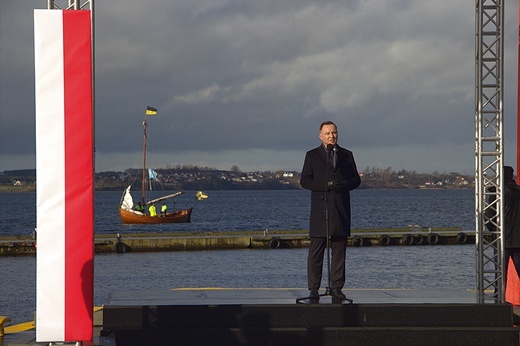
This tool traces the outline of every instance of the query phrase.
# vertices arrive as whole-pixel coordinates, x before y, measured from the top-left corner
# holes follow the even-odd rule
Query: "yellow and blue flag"
[[[147,106],[146,111],[146,115],[152,116],[157,114],[157,109],[149,106]]]

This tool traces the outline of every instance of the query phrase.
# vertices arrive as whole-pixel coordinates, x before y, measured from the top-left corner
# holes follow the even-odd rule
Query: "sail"
[[[130,190],[131,186],[127,186],[129,187],[126,189],[121,202],[121,208],[127,210],[132,210],[134,204],[133,203],[133,199],[130,193]]]
[[[148,201],[146,204],[147,205],[161,201],[175,197],[184,193],[185,192],[180,191],[178,192],[164,196]]]

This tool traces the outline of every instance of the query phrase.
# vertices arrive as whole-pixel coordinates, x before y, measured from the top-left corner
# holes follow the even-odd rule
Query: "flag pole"
[[[142,204],[144,207],[145,203],[145,195],[146,177],[145,172],[146,174],[146,155],[147,135],[146,130],[147,126],[146,117],[146,113],[143,122],[143,158],[142,179]]]

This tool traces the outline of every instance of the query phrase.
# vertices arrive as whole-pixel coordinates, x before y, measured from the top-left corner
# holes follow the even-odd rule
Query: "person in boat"
[[[149,208],[149,214],[152,218],[153,217],[157,216],[155,203],[152,203]]]
[[[140,201],[139,203],[138,201],[138,205],[135,208],[135,210],[143,213],[145,212],[145,208]]]
[[[161,216],[165,216],[167,212],[167,206],[163,201],[161,208]]]
[[[322,143],[318,147],[307,152],[305,158],[300,181],[302,187],[311,191],[311,202],[309,236],[311,237],[307,263],[308,288],[310,292],[309,298],[311,302],[320,299],[319,290],[322,277],[324,253],[327,246],[327,236],[332,250],[330,275],[329,280],[332,300],[335,304],[348,299],[341,291],[345,283],[345,264],[347,239],[350,235],[351,220],[350,191],[358,187],[361,181],[352,152],[337,145],[338,133],[336,125],[331,121],[324,121],[319,128],[319,137]]]

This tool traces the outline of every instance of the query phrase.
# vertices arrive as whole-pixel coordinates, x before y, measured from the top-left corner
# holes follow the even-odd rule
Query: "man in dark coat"
[[[337,145],[338,134],[336,125],[330,121],[325,121],[320,126],[319,137],[322,143],[319,147],[307,152],[302,171],[300,183],[302,187],[311,191],[311,205],[309,234],[311,239],[307,263],[309,296],[311,300],[319,300],[319,289],[321,284],[324,252],[326,248],[328,235],[332,251],[330,277],[330,288],[333,302],[340,302],[347,299],[341,291],[345,283],[345,259],[347,243],[347,239],[350,235],[351,212],[350,207],[350,191],[358,187],[361,182],[352,152]]]

